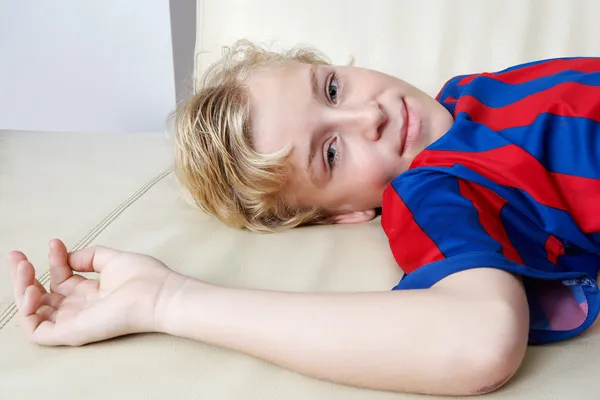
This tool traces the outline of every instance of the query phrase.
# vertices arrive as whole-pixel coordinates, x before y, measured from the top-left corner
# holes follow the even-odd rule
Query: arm
[[[508,273],[491,269],[477,269],[454,274],[428,290],[364,293],[312,294],[224,288],[189,279],[173,298],[157,305],[158,326],[160,331],[236,350],[309,376],[346,384],[383,390],[437,394],[472,394],[492,391],[507,381],[519,366],[525,351],[528,329],[528,307],[520,281]]]
[[[226,288],[208,284],[176,273],[152,257],[101,247],[91,247],[68,254],[62,241],[53,240],[50,252],[50,293],[36,280],[34,267],[22,252],[9,253],[9,267],[22,329],[32,342],[47,346],[67,345],[76,346],[131,333],[157,331],[185,337],[236,350],[310,376],[345,384],[384,390],[439,394],[472,394],[492,391],[508,380],[520,365],[526,347],[528,324],[528,309],[521,282],[506,272],[484,268],[455,273],[426,290],[362,293],[298,293]],[[89,280],[74,272],[98,272],[99,280]]]

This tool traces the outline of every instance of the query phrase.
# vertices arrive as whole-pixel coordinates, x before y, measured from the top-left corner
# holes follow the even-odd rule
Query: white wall
[[[175,106],[175,89],[170,24],[169,0],[0,0],[0,129],[59,131],[143,132],[163,130],[166,116]]]
[[[178,102],[190,96],[193,92],[193,82],[195,63],[196,23],[196,0],[170,0],[172,42],[174,63],[175,88],[176,96]]]

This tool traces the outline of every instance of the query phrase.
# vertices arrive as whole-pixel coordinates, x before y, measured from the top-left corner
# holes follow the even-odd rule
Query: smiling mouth
[[[411,106],[407,103],[405,98],[402,99],[405,110],[405,119],[404,124],[402,128],[403,133],[402,140],[401,155],[403,155],[414,143],[418,137],[420,132],[421,126],[421,122],[414,110]]]
[[[406,144],[408,136],[409,118],[409,113],[405,98],[402,98],[402,102],[404,109],[404,122],[401,128],[401,142],[400,155],[404,154],[406,148]]]

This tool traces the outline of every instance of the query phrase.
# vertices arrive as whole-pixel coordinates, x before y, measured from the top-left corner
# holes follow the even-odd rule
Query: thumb
[[[121,253],[121,251],[101,246],[93,246],[72,252],[68,254],[68,260],[69,264],[74,271],[81,272],[95,272],[100,273],[105,265],[106,266],[110,259]]]

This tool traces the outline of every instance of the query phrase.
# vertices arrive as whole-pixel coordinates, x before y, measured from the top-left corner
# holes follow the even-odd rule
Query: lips
[[[412,144],[415,142],[419,135],[421,127],[421,122],[418,116],[413,108],[407,102],[405,98],[403,98],[404,112],[404,122],[401,129],[402,135],[401,155],[402,155],[411,148]]]
[[[405,98],[402,98],[402,104],[404,109],[402,115],[403,113],[403,123],[400,130],[401,139],[400,154],[404,154],[406,147],[406,143],[408,135],[409,119],[409,114],[408,109]]]

